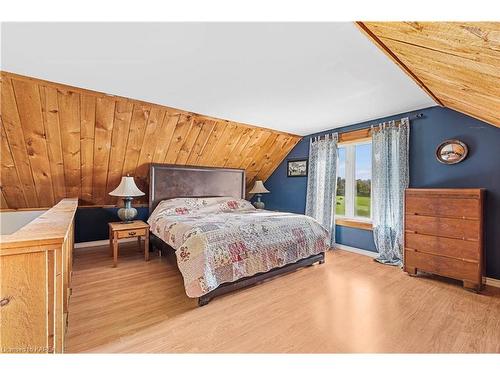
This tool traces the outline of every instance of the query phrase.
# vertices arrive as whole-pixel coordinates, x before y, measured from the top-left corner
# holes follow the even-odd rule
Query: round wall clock
[[[456,139],[451,139],[443,142],[437,147],[436,152],[436,156],[439,162],[446,164],[455,164],[460,162],[464,160],[468,153],[468,148],[466,144]]]

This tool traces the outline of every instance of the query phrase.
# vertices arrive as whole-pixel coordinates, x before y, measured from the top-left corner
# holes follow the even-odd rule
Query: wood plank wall
[[[396,63],[440,104],[494,125],[500,128],[500,22],[357,22],[359,28]]]
[[[140,189],[147,193],[149,162],[188,165],[245,168],[247,175],[247,186],[251,187],[256,179],[266,180],[299,140],[299,136],[235,122],[209,117],[176,109],[126,98],[114,96],[5,72],[1,72],[1,114],[0,118],[1,138],[0,208],[28,208],[49,207],[66,197],[78,197],[82,205],[101,205],[117,203],[117,199],[108,195],[120,182],[121,176],[129,174],[134,177]],[[138,201],[147,202],[147,196]]]

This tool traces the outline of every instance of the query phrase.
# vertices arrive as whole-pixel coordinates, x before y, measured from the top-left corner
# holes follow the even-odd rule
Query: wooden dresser
[[[12,234],[0,236],[0,353],[62,353],[64,349],[64,338],[67,325],[68,307],[71,288],[74,218],[78,202],[76,198],[62,200],[49,210]]]
[[[473,289],[479,291],[482,286],[483,262],[483,211],[484,189],[407,189],[405,195],[405,239],[404,270],[411,275],[417,275],[417,270],[462,280],[464,288]]]

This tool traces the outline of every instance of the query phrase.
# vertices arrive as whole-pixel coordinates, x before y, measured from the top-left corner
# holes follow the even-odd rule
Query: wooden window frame
[[[353,131],[342,133],[339,135],[339,139],[338,146],[354,143],[371,140],[371,128],[363,128],[365,129],[361,129]]]
[[[336,218],[335,223],[336,225],[366,230],[372,230],[372,222],[370,221],[357,220],[355,219],[340,217],[341,218]]]

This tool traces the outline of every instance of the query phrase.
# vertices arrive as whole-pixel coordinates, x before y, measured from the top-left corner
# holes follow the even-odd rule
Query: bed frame
[[[239,169],[208,167],[185,166],[152,163],[150,167],[149,202],[149,215],[162,200],[183,197],[203,197],[226,196],[245,198],[245,170]],[[212,291],[198,298],[198,305],[203,306],[207,304],[215,297],[232,291],[250,286],[270,278],[316,263],[322,264],[325,260],[324,253],[320,253],[300,260],[296,262],[248,277],[242,278],[236,281],[222,284]],[[176,251],[158,237],[151,233],[151,245],[161,251],[174,252]]]

